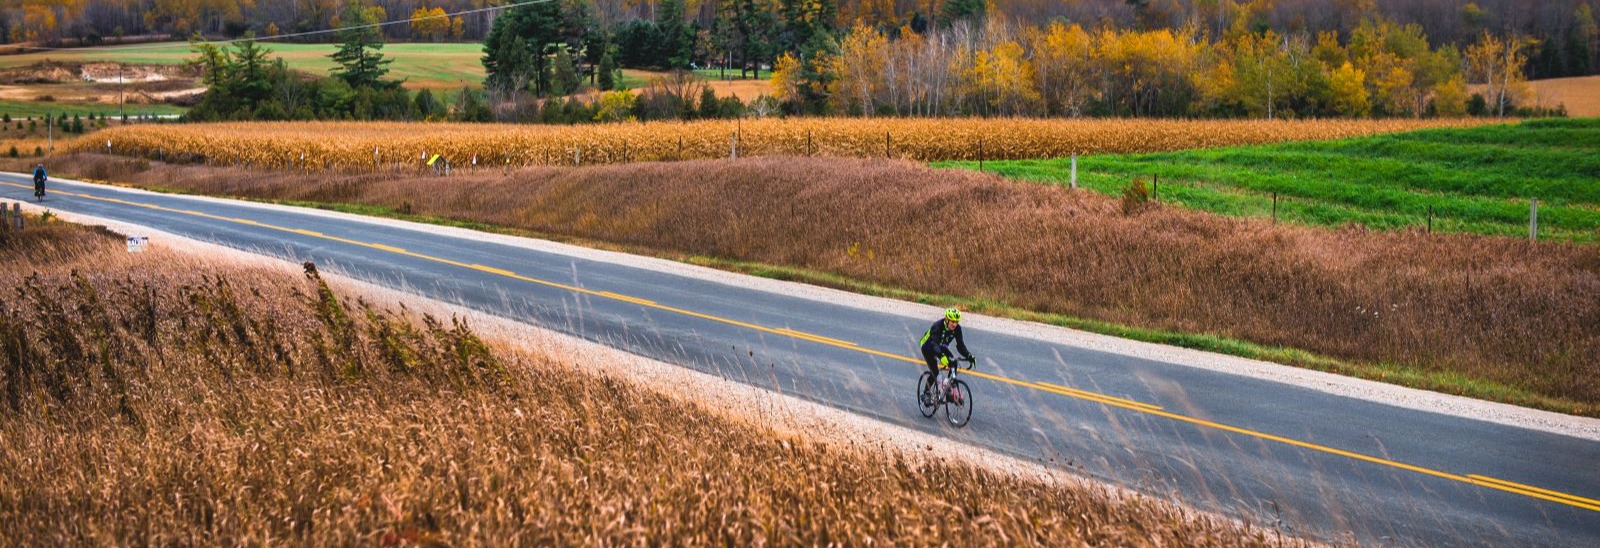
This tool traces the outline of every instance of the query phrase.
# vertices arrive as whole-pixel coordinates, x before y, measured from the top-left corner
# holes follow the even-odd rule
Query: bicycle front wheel
[[[916,397],[917,399],[919,410],[925,418],[931,418],[937,411],[937,402],[933,385],[936,379],[929,372],[923,371],[918,381]]]
[[[970,419],[973,406],[972,396],[967,384],[960,379],[952,381],[949,397],[946,403],[946,411],[948,419],[953,426],[964,427]]]

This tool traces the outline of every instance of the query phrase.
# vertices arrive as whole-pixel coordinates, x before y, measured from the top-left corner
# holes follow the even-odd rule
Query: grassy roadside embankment
[[[1594,242],[1600,233],[1600,119],[1553,119],[1466,129],[1438,129],[1324,142],[1306,142],[1147,154],[1080,156],[1079,185],[1115,197],[1135,178],[1159,181],[1159,199],[1163,202],[1226,215],[1265,218],[1272,216],[1274,193],[1280,197],[1276,213],[1281,220],[1315,226],[1336,226],[1351,222],[1375,229],[1427,228],[1429,207],[1433,208],[1433,231],[1527,237],[1530,198],[1538,198],[1540,238]],[[1010,178],[1064,185],[1070,177],[1070,159],[987,161],[985,169]],[[976,162],[938,164],[977,170]]]
[[[942,459],[928,459],[775,434],[770,425],[596,374],[584,366],[480,338],[464,321],[428,317],[351,298],[314,275],[298,276],[288,269],[236,264],[155,247],[143,254],[124,253],[120,237],[97,229],[33,219],[22,234],[0,229],[0,285],[8,296],[0,322],[0,524],[7,542],[21,545],[90,544],[735,544],[975,544],[1260,546],[1280,544],[1277,536],[1159,502],[1068,482],[1046,484]]]
[[[961,302],[974,309],[1140,339],[1223,352],[1445,392],[1583,415],[1600,414],[1600,380],[1593,358],[1600,349],[1600,258],[1590,246],[1478,236],[1312,229],[1155,206],[1128,216],[1111,197],[1009,182],[993,176],[886,161],[780,158],[640,164],[586,168],[528,168],[504,176],[500,171],[464,172],[450,179],[419,176],[317,174],[153,164],[140,160],[82,155],[60,161],[82,176],[168,190],[312,204],[349,204],[353,210],[567,238],[768,275],[935,303]]]

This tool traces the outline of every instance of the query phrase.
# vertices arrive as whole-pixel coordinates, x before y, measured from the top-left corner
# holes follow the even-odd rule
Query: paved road
[[[705,372],[816,401],[876,419],[1037,460],[1296,535],[1383,545],[1600,546],[1600,442],[1386,405],[1294,386],[971,328],[967,339],[983,361],[971,377],[977,408],[970,425],[961,430],[920,416],[910,393],[918,371],[912,343],[933,320],[708,281],[697,277],[440,233],[427,227],[396,228],[355,218],[249,204],[142,193],[102,186],[53,181],[46,207],[140,225],[173,234],[297,260],[311,260],[354,276],[589,339]],[[23,175],[0,175],[0,199],[29,199],[31,186]]]

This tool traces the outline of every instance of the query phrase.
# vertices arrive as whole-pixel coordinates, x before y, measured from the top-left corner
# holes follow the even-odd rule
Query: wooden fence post
[[[1077,169],[1078,167],[1077,154],[1073,153],[1071,157],[1071,166],[1069,182],[1069,188],[1073,190],[1077,190]]]
[[[1429,204],[1427,211],[1427,233],[1431,234],[1432,230],[1434,212],[1433,211],[1433,206]]]
[[[21,204],[19,202],[13,204],[13,217],[16,230],[21,231],[24,229],[24,219],[21,210]]]
[[[1529,235],[1529,241],[1536,241],[1538,228],[1538,205],[1537,198],[1532,198],[1530,201],[1530,212]]]
[[[1159,197],[1159,174],[1153,174],[1152,185],[1152,201],[1158,201]]]
[[[981,136],[978,140],[978,157],[980,172],[984,172],[984,151],[983,140]]]
[[[1275,224],[1277,223],[1278,197],[1275,191],[1272,195],[1272,223]]]

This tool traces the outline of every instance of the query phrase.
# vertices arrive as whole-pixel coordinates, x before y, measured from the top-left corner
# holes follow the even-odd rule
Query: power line
[[[269,37],[247,38],[239,38],[228,40],[175,44],[118,46],[97,46],[77,48],[64,48],[10,45],[0,45],[0,50],[9,48],[32,51],[119,51],[135,51],[168,49],[181,47],[186,48],[201,45],[227,45],[246,41],[265,42],[278,41],[286,39],[382,27],[432,19],[445,18],[509,9],[527,5],[555,2],[559,0],[527,0],[509,4],[406,19],[312,31],[277,35]]]

